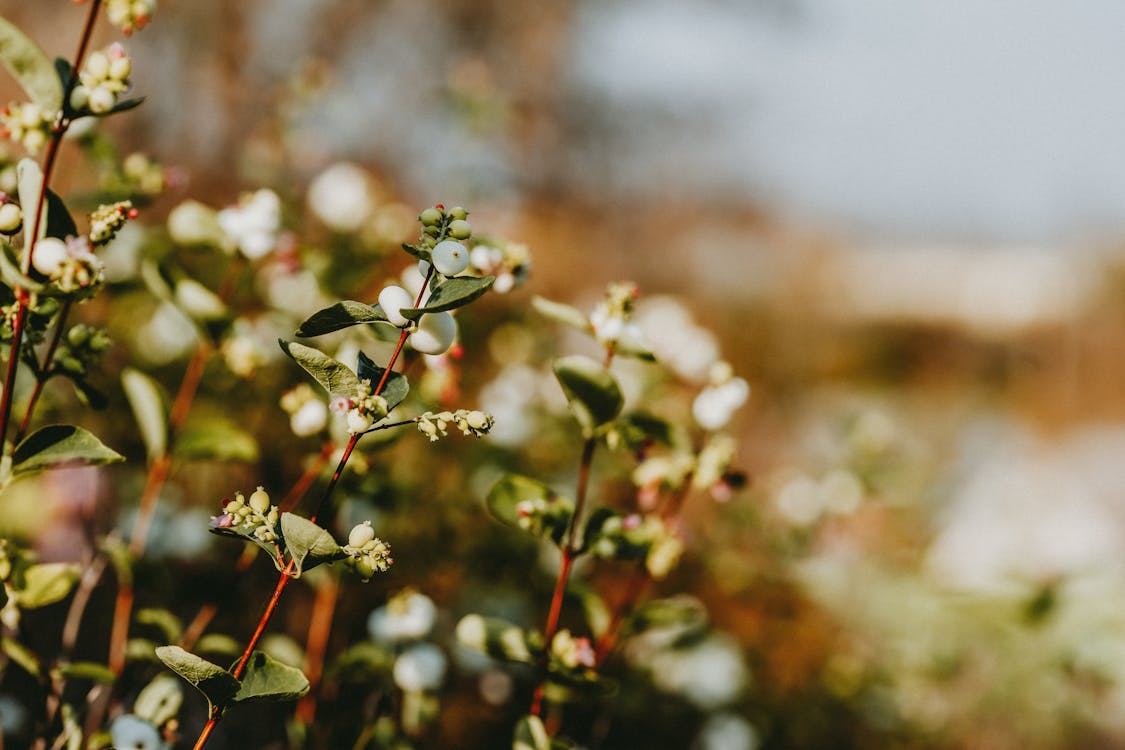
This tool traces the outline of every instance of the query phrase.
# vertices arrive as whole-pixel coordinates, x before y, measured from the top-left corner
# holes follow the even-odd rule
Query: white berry
[[[465,246],[458,242],[451,240],[446,240],[437,244],[431,252],[433,265],[442,275],[453,276],[465,270],[469,262],[469,254]]]
[[[371,525],[370,520],[354,526],[349,535],[348,540],[348,545],[354,548],[359,548],[371,541],[375,538],[375,533]]]
[[[68,255],[64,242],[56,238],[47,237],[35,244],[32,262],[35,269],[45,276],[52,277],[57,273]]]
[[[405,327],[412,322],[401,314],[401,309],[413,307],[413,301],[409,293],[401,287],[392,285],[386,287],[379,293],[378,302],[389,322],[398,327]]]
[[[450,313],[445,311],[425,315],[420,322],[418,330],[411,336],[410,342],[414,349],[420,353],[437,355],[443,353],[450,347],[457,333],[456,321]]]

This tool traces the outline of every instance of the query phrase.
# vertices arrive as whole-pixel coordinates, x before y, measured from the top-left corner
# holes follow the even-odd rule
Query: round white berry
[[[50,278],[57,274],[60,268],[68,256],[65,243],[57,238],[47,237],[36,243],[32,260],[33,267],[42,274]]]
[[[349,546],[358,549],[375,538],[375,533],[369,520],[353,527],[349,534],[348,541]]]
[[[405,308],[413,308],[413,301],[409,293],[401,287],[393,285],[386,287],[379,293],[378,302],[389,322],[398,327],[406,327],[411,321],[403,316],[400,311]]]
[[[456,321],[450,313],[445,311],[425,315],[421,320],[418,329],[410,338],[410,343],[416,351],[425,354],[442,354],[450,347],[457,333]]]
[[[19,206],[13,203],[0,204],[0,233],[10,234],[18,230],[22,224],[22,212]]]
[[[347,413],[347,424],[349,432],[353,434],[358,434],[364,432],[370,428],[372,424],[371,417],[354,408]]]
[[[469,252],[462,243],[451,240],[446,240],[437,244],[431,252],[433,264],[437,271],[447,276],[453,276],[465,270],[469,262]]]
[[[251,495],[249,499],[249,504],[253,509],[259,513],[265,513],[270,508],[271,502],[268,493],[260,485]]]
[[[100,85],[90,90],[89,95],[88,104],[90,111],[96,114],[103,114],[109,112],[116,103],[116,96],[112,91],[104,86]]]

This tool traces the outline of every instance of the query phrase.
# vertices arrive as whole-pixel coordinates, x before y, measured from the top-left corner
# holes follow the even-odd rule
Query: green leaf
[[[579,552],[586,552],[596,543],[601,534],[602,528],[609,519],[619,515],[613,510],[604,506],[600,506],[592,511],[584,522],[581,539],[575,546]]]
[[[166,453],[169,428],[164,396],[159,385],[147,375],[133,368],[125,368],[121,376],[123,388],[136,420],[149,462],[155,461]]]
[[[142,96],[121,100],[116,103],[112,109],[100,116],[105,116],[129,110],[139,106],[145,101],[146,97]]]
[[[217,295],[198,281],[185,276],[176,281],[173,294],[174,304],[187,316],[198,322],[204,323],[226,319],[228,315],[227,305]]]
[[[241,687],[233,699],[233,703],[258,702],[276,702],[296,700],[308,693],[310,686],[308,679],[300,669],[283,664],[261,651],[255,651],[251,656],[242,679]]]
[[[532,298],[531,303],[535,310],[549,319],[584,332],[590,333],[592,328],[587,316],[576,308],[566,304],[558,303],[537,295]]]
[[[540,654],[542,646],[518,626],[500,618],[485,617],[478,614],[470,614],[462,618],[456,627],[455,635],[458,641],[465,646],[498,659],[523,663],[534,663]]]
[[[0,17],[0,61],[26,92],[31,101],[47,112],[58,112],[62,107],[64,95],[63,86],[51,61],[40,47],[9,21]]]
[[[344,300],[318,311],[301,323],[295,334],[300,337],[315,337],[357,325],[382,322],[387,322],[387,318],[379,306],[348,300]]]
[[[540,538],[550,539],[557,544],[561,543],[573,513],[573,501],[559,495],[546,485],[529,477],[515,474],[508,474],[501,478],[491,489],[486,499],[486,505],[491,514],[502,523],[520,529]],[[529,514],[521,511],[521,504],[531,504],[535,510]]]
[[[631,450],[636,450],[654,442],[669,446],[674,446],[680,444],[684,438],[680,430],[670,422],[661,417],[643,412],[631,412],[624,415],[616,421],[614,428],[626,447]]]
[[[105,665],[95,662],[75,662],[63,666],[58,670],[62,676],[69,679],[84,679],[100,684],[111,685],[116,679],[114,673]]]
[[[484,277],[460,277],[448,278],[438,286],[434,290],[426,302],[425,306],[420,308],[405,308],[400,311],[403,316],[412,320],[416,320],[426,313],[445,311],[464,306],[483,295],[495,282],[495,276]]]
[[[611,621],[611,614],[608,606],[603,598],[592,588],[584,586],[573,586],[573,593],[579,598],[590,633],[596,638],[599,638],[607,632]]]
[[[200,460],[232,461],[248,463],[256,461],[259,455],[259,446],[253,435],[242,429],[226,418],[218,417],[192,420],[177,437],[173,451],[176,457],[185,459]]]
[[[622,409],[623,397],[617,382],[609,371],[589,358],[579,355],[574,355],[557,359],[553,363],[553,370],[563,389],[586,438],[592,437],[599,427],[613,420]]]
[[[0,636],[0,648],[10,660],[18,665],[29,674],[37,679],[41,677],[41,669],[38,657],[26,647],[13,638]]]
[[[655,627],[664,628],[673,628],[681,633],[683,638],[687,638],[702,631],[708,627],[709,619],[705,606],[696,598],[686,595],[678,595],[662,599],[652,600],[642,605],[630,618],[631,630],[636,632]]]
[[[108,405],[108,397],[99,389],[84,380],[77,379],[64,373],[64,375],[71,384],[75,390],[76,394],[83,405],[95,410],[104,410]]]
[[[124,461],[124,457],[104,445],[96,436],[82,428],[72,425],[51,425],[42,428],[27,437],[14,449],[12,470],[14,475],[33,473],[60,466],[73,464],[100,465]]]
[[[38,162],[30,158],[24,157],[17,164],[17,184],[20,203],[24,208],[23,215],[24,253],[28,252],[38,238],[33,236],[35,209],[43,183],[43,174]],[[46,228],[45,216],[48,206],[44,205],[39,228],[39,237],[45,236]]]
[[[627,330],[618,336],[614,344],[614,351],[617,355],[635,358],[649,362],[655,362],[656,358],[646,342],[640,338],[632,336]]]
[[[513,739],[512,750],[552,750],[550,738],[541,719],[534,715],[528,715],[521,718],[516,724]]]
[[[386,382],[380,395],[387,401],[388,411],[394,408],[405,399],[409,391],[409,384],[406,377],[400,373],[392,371]],[[360,351],[358,358],[357,376],[361,380],[365,379],[370,381],[372,389],[377,387],[383,376],[385,369],[377,365],[364,353]]]
[[[59,195],[48,189],[46,199],[47,220],[45,233],[41,232],[41,236],[47,236],[65,240],[68,236],[79,236],[76,224],[65,204]]]
[[[156,655],[169,669],[178,674],[199,690],[206,698],[210,706],[225,708],[239,691],[241,686],[238,680],[228,671],[177,646],[161,646],[156,649]]]
[[[13,289],[18,287],[34,293],[41,293],[47,288],[45,284],[35,281],[23,273],[18,263],[14,258],[14,254],[10,245],[6,242],[0,242],[0,277],[6,285]]]
[[[353,644],[337,658],[332,668],[332,673],[337,681],[343,683],[370,683],[390,677],[396,655],[386,648],[366,641]]]
[[[56,562],[31,565],[26,569],[24,584],[18,594],[18,603],[21,609],[34,609],[55,603],[66,597],[77,582],[81,573],[80,566],[75,563]]]
[[[126,542],[116,535],[111,535],[102,538],[98,545],[100,551],[105,554],[113,568],[119,586],[132,585],[133,577],[132,573],[134,561]]]
[[[183,625],[180,619],[167,609],[159,608],[145,608],[137,611],[134,619],[138,625],[150,626],[160,631],[164,641],[178,641],[183,633]]]
[[[157,727],[163,726],[167,721],[177,716],[183,702],[183,691],[180,682],[171,675],[164,673],[157,676],[142,689],[134,702],[133,714]]]
[[[331,395],[339,395],[351,397],[357,394],[359,381],[355,373],[343,364],[315,349],[304,345],[279,339],[279,344],[284,352],[311,375]]]
[[[296,571],[293,577],[299,577],[302,572],[322,563],[340,559],[347,555],[326,529],[307,519],[292,513],[282,513],[280,524],[286,547],[296,563]]]

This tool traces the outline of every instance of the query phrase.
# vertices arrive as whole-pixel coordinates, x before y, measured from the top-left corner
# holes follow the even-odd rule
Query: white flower
[[[419,692],[439,689],[445,676],[447,661],[441,649],[431,643],[418,643],[410,647],[396,659],[393,668],[393,675],[395,683],[399,688],[407,692]]]
[[[430,598],[416,591],[408,590],[395,596],[384,606],[373,611],[368,619],[368,632],[372,639],[381,643],[393,643],[421,638],[428,634],[433,627],[437,612],[436,606]]]
[[[310,209],[327,227],[338,232],[353,232],[359,229],[372,212],[374,203],[368,174],[362,168],[350,163],[337,163],[327,169],[315,178],[308,189],[307,202]]]
[[[272,251],[276,244],[281,218],[281,202],[276,193],[268,189],[261,189],[252,194],[244,195],[237,206],[226,208],[218,212],[217,218],[219,225],[230,241],[237,248],[250,260],[260,259]]]
[[[735,411],[743,405],[749,397],[750,387],[743,378],[733,377],[722,384],[709,386],[703,389],[694,400],[692,407],[693,416],[699,425],[708,430],[718,430],[729,422]]]

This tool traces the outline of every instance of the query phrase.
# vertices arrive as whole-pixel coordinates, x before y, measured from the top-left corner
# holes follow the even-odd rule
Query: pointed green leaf
[[[159,385],[147,375],[133,368],[125,368],[121,376],[123,389],[134,414],[149,462],[154,461],[165,454],[167,450],[168,428],[168,418],[163,394]]]
[[[178,641],[183,633],[183,624],[180,619],[167,609],[159,608],[145,608],[137,611],[134,618],[138,625],[150,626],[160,631],[163,640],[172,641]]]
[[[425,306],[420,308],[407,308],[400,311],[403,316],[412,320],[416,320],[426,313],[445,311],[464,306],[483,295],[495,282],[495,276],[485,277],[460,277],[448,278],[436,287],[426,302]]]
[[[226,418],[218,417],[191,420],[176,438],[173,453],[179,458],[198,460],[230,461],[247,463],[257,461],[259,454],[258,441],[248,432],[242,429]]]
[[[232,703],[259,702],[278,702],[295,700],[308,693],[310,686],[308,679],[300,669],[283,664],[261,651],[255,651],[247,663],[241,686],[233,699]]]
[[[340,559],[347,555],[326,529],[307,519],[292,513],[283,513],[280,522],[285,545],[296,564],[296,571],[294,577],[299,577],[301,573],[322,563]]]
[[[194,320],[202,323],[223,320],[228,316],[227,306],[215,293],[196,280],[185,276],[176,281],[173,294],[174,304],[185,314]]]
[[[563,389],[585,437],[592,437],[599,427],[613,420],[622,409],[623,397],[617,382],[609,371],[589,358],[579,355],[575,355],[556,359],[553,363],[553,370]]]
[[[22,288],[30,292],[41,293],[46,289],[46,285],[36,281],[25,275],[20,268],[18,262],[14,257],[14,253],[10,245],[6,242],[0,242],[0,279],[10,288]]]
[[[0,17],[0,61],[26,92],[31,101],[47,112],[57,112],[62,108],[64,93],[62,84],[51,61],[40,47],[9,21]]]
[[[101,116],[105,116],[129,110],[139,106],[145,101],[146,97],[142,96],[118,101],[113,108],[103,115]]]
[[[588,333],[592,331],[591,325],[586,315],[576,308],[569,305],[555,302],[539,296],[534,296],[531,301],[532,305],[536,311],[551,320]]]
[[[43,174],[38,162],[30,158],[24,157],[17,164],[17,183],[20,202],[24,208],[23,215],[24,252],[34,245],[37,237],[33,237],[35,208],[38,202],[38,197],[43,184]],[[44,205],[41,217],[39,232],[39,237],[44,236],[46,231],[46,222],[41,220],[45,217],[48,206]]]
[[[156,655],[169,669],[178,674],[199,690],[207,699],[211,706],[227,707],[241,687],[238,680],[228,671],[218,665],[201,658],[177,646],[161,646],[156,649]]]
[[[26,569],[24,584],[18,593],[18,605],[23,609],[34,609],[55,603],[66,597],[76,584],[81,574],[79,564],[58,562],[31,565]]]
[[[409,384],[405,376],[400,373],[392,371],[386,382],[380,395],[387,401],[388,411],[393,409],[407,397],[409,390]],[[385,369],[377,365],[361,351],[358,358],[357,376],[360,380],[366,379],[370,381],[373,390],[377,387],[383,376]]]
[[[166,673],[158,675],[141,690],[134,703],[133,712],[136,716],[158,727],[163,726],[165,722],[177,716],[183,701],[183,691],[180,682],[174,677]]]
[[[487,508],[496,519],[505,524],[523,530],[539,538],[549,539],[557,544],[561,543],[568,527],[573,510],[573,502],[557,494],[547,485],[522,475],[508,474],[501,478],[491,489],[486,499]]]
[[[358,390],[359,381],[356,375],[347,366],[315,349],[304,345],[279,339],[282,350],[311,375],[330,395],[355,396]]]
[[[41,231],[41,236],[47,236],[65,240],[67,237],[79,235],[76,224],[65,204],[59,195],[48,189],[46,205],[47,217],[45,233]]]
[[[62,676],[69,679],[84,679],[100,684],[111,685],[116,679],[114,673],[105,665],[95,662],[75,662],[62,666],[59,670]]]
[[[73,464],[100,465],[124,461],[124,457],[104,445],[96,436],[82,428],[72,425],[51,425],[42,428],[26,438],[14,449],[12,470],[14,475],[33,473],[60,466]]]
[[[528,715],[521,718],[517,723],[514,732],[512,750],[552,750],[550,738],[541,719],[534,715]]]
[[[372,305],[350,300],[344,300],[331,306],[318,311],[301,323],[295,334],[300,337],[315,337],[357,325],[382,322],[388,322],[386,317],[379,305]]]
[[[108,405],[108,397],[99,389],[87,382],[83,380],[76,379],[70,376],[66,376],[67,380],[71,383],[79,399],[83,405],[97,411],[104,410]]]
[[[38,657],[24,645],[12,638],[5,636],[0,638],[0,648],[11,661],[17,664],[29,674],[36,678],[41,677],[41,669]]]

